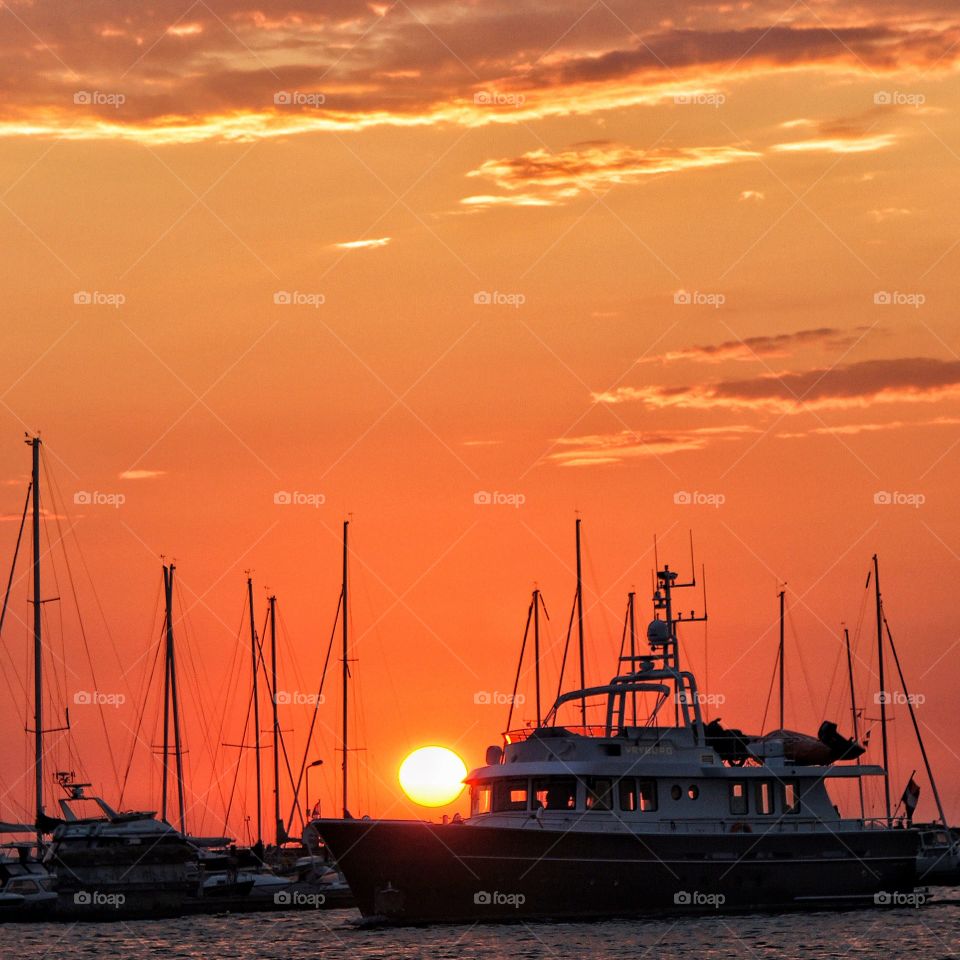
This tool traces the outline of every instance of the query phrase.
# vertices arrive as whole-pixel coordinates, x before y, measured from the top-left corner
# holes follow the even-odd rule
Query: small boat
[[[0,920],[44,920],[53,918],[58,898],[55,888],[55,879],[34,855],[34,844],[30,842],[12,842],[0,846]],[[33,830],[26,826],[25,831]]]

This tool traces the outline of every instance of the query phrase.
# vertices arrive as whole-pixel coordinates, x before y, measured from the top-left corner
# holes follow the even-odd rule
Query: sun
[[[398,776],[401,787],[410,799],[421,806],[434,807],[445,806],[458,798],[465,788],[463,780],[467,773],[467,769],[462,759],[450,749],[438,746],[426,746],[411,752],[400,766]]]

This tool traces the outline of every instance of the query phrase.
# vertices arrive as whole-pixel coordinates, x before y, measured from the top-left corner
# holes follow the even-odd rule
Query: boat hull
[[[868,830],[841,833],[632,834],[550,830],[533,824],[519,828],[379,820],[321,820],[314,823],[344,872],[363,917],[394,923],[513,921],[532,919],[622,917],[648,914],[793,909],[880,902],[913,889],[918,844],[908,831]]]

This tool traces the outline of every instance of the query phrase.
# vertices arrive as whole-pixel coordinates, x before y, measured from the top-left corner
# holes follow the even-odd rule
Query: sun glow
[[[409,754],[400,766],[398,776],[401,787],[410,799],[421,806],[436,807],[445,806],[458,798],[464,789],[463,779],[468,772],[463,761],[456,753],[446,748],[437,746],[426,746],[418,749]]]

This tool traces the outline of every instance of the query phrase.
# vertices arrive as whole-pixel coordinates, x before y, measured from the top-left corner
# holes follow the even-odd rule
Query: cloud
[[[759,153],[736,146],[699,147],[663,147],[645,150],[609,141],[592,141],[574,145],[556,154],[541,148],[513,158],[488,160],[466,175],[488,179],[508,194],[465,197],[462,204],[485,206],[500,204],[521,206],[538,205],[554,205],[572,200],[584,192],[595,194],[619,185],[636,183],[647,177],[694,169],[724,165],[757,157]]]
[[[906,428],[914,429],[919,427],[932,426],[953,426],[960,425],[960,418],[943,416],[925,420],[913,421],[894,420],[885,423],[871,422],[845,424],[834,426],[823,426],[796,433],[778,433],[780,438],[799,438],[814,435],[857,435],[863,433],[884,432]]]
[[[634,401],[650,408],[713,409],[748,410],[793,414],[808,409],[840,409],[864,407],[872,403],[895,403],[932,402],[960,394],[960,361],[920,357],[862,361],[833,367],[778,374],[766,374],[751,378],[724,380],[704,385],[623,387],[593,395],[596,402],[614,404]]]
[[[627,429],[613,433],[560,438],[553,441],[557,449],[546,456],[547,461],[561,467],[581,467],[617,464],[629,460],[666,456],[680,452],[701,450],[712,443],[737,440],[745,435],[759,432],[757,428],[744,425],[733,425],[728,427],[697,428],[688,430],[658,433],[640,433]]]
[[[878,75],[911,69],[948,71],[960,57],[960,33],[955,6],[935,0],[909,7],[902,1],[853,6],[834,0],[793,7],[785,23],[782,6],[768,0],[739,4],[687,3],[665,14],[659,7],[612,0],[586,14],[578,0],[540,4],[502,0],[460,5],[444,0],[420,0],[417,4],[331,0],[320,5],[291,0],[223,0],[215,6],[198,2],[186,11],[128,0],[64,0],[59,5],[10,0],[0,21],[0,80],[6,93],[0,112],[0,135],[76,139],[118,138],[153,143],[249,139],[385,125],[527,123],[536,118],[668,102],[677,94],[720,89],[759,74],[811,68],[875,79]],[[280,90],[308,95],[304,101],[276,103]],[[76,93],[123,96],[123,103],[89,97],[75,102]]]
[[[870,327],[858,326],[850,331],[831,327],[811,328],[784,334],[752,336],[724,341],[717,344],[698,345],[667,352],[658,356],[641,358],[641,363],[662,362],[672,362],[686,360],[719,363],[728,359],[745,360],[755,360],[759,358],[790,356],[794,348],[808,346],[821,346],[826,348],[845,347],[857,342]]]
[[[391,242],[392,237],[381,237],[381,238],[358,240],[335,243],[334,246],[343,249],[371,249],[385,246]]]
[[[160,470],[138,469],[130,469],[124,471],[119,474],[119,478],[129,480],[150,479],[166,475],[167,471]]]

